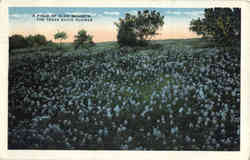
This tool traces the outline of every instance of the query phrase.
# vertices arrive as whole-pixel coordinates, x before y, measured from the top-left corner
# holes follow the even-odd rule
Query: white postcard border
[[[28,0],[24,1],[18,0],[1,0],[0,5],[1,26],[0,35],[0,81],[0,115],[1,119],[0,124],[0,159],[15,159],[19,160],[50,159],[62,160],[75,159],[106,159],[104,160],[117,159],[121,160],[130,159],[143,159],[147,160],[152,159],[171,159],[209,160],[213,159],[224,160],[233,160],[237,159],[246,160],[250,154],[249,137],[249,132],[248,125],[250,121],[249,114],[250,109],[247,104],[250,104],[249,94],[250,86],[247,82],[249,80],[250,70],[250,65],[247,63],[250,62],[250,57],[249,53],[250,47],[250,40],[249,42],[250,32],[249,30],[250,26],[250,3],[246,1],[235,0],[235,1],[224,0],[216,1],[208,1],[188,0],[184,1],[174,0],[165,1],[161,0],[129,0],[125,1],[109,0],[102,0],[101,2],[97,0],[87,0],[79,2],[79,0],[75,0],[71,1],[67,0],[41,0],[37,1],[33,0]],[[40,7],[44,6],[49,7],[95,7],[142,7],[179,8],[224,7],[238,7],[242,8],[242,17],[241,58],[241,138],[241,152],[218,152],[188,151],[71,151],[67,150],[63,151],[49,150],[45,151],[35,150],[7,150],[7,119],[8,113],[7,109],[8,103],[8,26],[8,7],[14,7],[12,6],[29,7]]]

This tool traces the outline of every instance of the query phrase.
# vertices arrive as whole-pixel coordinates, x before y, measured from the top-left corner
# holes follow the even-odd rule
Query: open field
[[[28,49],[16,50],[9,60],[9,112],[8,119],[9,149],[78,149],[101,150],[234,150],[239,151],[240,145],[240,53],[222,53],[201,39],[184,39],[182,40],[167,40],[155,41],[149,47],[121,48],[114,42],[99,43],[89,51],[81,49],[75,51],[70,44],[64,44],[64,50]]]

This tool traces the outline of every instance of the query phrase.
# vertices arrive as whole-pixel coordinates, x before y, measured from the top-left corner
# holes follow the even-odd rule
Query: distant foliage
[[[89,35],[86,30],[83,29],[79,31],[75,37],[74,43],[75,49],[78,49],[80,47],[85,48],[89,50],[90,48],[91,47],[95,45],[95,43],[93,41],[93,36]]]
[[[48,44],[48,41],[47,41],[45,36],[40,34],[32,35],[28,35],[30,36],[25,37],[22,35],[15,34],[15,35],[10,36],[9,39],[9,45],[10,51],[14,49],[30,48],[44,46]]]
[[[48,42],[45,36],[40,34],[35,34],[37,35],[30,35],[24,39],[28,40],[27,41],[28,45],[28,47],[34,47],[43,46],[47,45]]]
[[[11,50],[15,49],[26,48],[28,46],[28,42],[27,41],[22,35],[16,34],[9,37],[9,49]]]
[[[132,15],[129,13],[126,14],[124,19],[120,18],[118,23],[114,23],[118,29],[118,33],[117,37],[119,45],[126,45],[130,46],[139,45],[147,45],[147,41],[152,39],[154,37],[153,36],[157,35],[157,30],[164,25],[164,16],[161,16],[160,13],[155,11],[143,10],[145,11],[138,11],[137,15]]]
[[[197,34],[214,42],[215,46],[220,48],[224,48],[234,46],[240,46],[241,24],[241,12],[240,8],[208,8],[210,9],[205,9],[204,18],[193,19],[190,24],[190,30],[196,32]]]
[[[67,39],[67,35],[66,32],[57,32],[54,36],[54,37],[55,40],[59,39],[60,41],[60,49],[62,46],[62,40],[63,40]]]

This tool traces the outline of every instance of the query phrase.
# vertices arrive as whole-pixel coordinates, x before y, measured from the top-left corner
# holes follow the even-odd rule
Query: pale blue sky
[[[45,34],[49,39],[53,39],[53,33],[59,30],[63,30],[67,32],[69,36],[68,42],[73,40],[73,35],[77,33],[78,30],[83,28],[87,30],[90,34],[94,35],[94,40],[99,41],[105,41],[116,40],[116,29],[113,23],[118,21],[119,17],[124,17],[125,13],[137,14],[136,11],[146,9],[144,8],[82,8],[50,7],[10,7],[9,12],[10,34],[18,33],[26,35],[31,34],[38,34],[36,33]],[[146,8],[152,10],[156,10],[165,16],[164,21],[165,23],[163,29],[160,31],[161,35],[159,39],[176,38],[182,38],[195,37],[196,35],[188,30],[189,24],[191,20],[195,18],[202,17],[205,9],[199,8]],[[93,22],[38,22],[31,16],[35,14],[57,14],[55,15],[64,14],[85,14],[89,15],[93,18]],[[108,37],[105,35],[110,35]]]

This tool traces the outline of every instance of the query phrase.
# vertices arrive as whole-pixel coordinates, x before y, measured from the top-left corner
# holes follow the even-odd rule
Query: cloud
[[[201,16],[205,13],[202,11],[194,11],[192,12],[184,12],[185,15],[196,16]]]
[[[129,13],[133,15],[137,15],[138,10],[137,12],[137,10],[132,10],[127,13]]]
[[[120,12],[113,12],[105,11],[104,13],[105,15],[116,16],[120,15]]]
[[[50,15],[55,15],[55,13],[49,13],[51,12],[44,13],[38,12],[40,13],[35,13],[34,15],[47,15],[52,16]],[[34,14],[30,14],[32,15]]]
[[[164,12],[168,15],[170,14],[171,15],[179,15],[183,14],[183,12],[175,11],[168,11]]]
[[[33,15],[37,16],[38,15],[49,15],[50,16],[56,14],[54,13],[48,13],[50,12],[46,13],[42,13],[41,12],[37,13],[25,14],[9,14],[9,18],[17,19],[21,19],[32,18]]]
[[[185,11],[187,12],[183,11],[185,12],[177,11],[166,11],[165,14],[168,15],[172,15],[183,16],[187,16],[198,17],[203,16],[204,12],[202,11]]]
[[[22,15],[18,14],[9,14],[9,17],[12,18],[19,18],[24,17]]]
[[[91,17],[98,15],[96,13],[88,12],[67,12],[64,14],[75,15],[86,15],[93,16]]]
[[[25,19],[30,18],[33,16],[30,14],[9,14],[9,18],[12,19],[19,20],[17,19],[21,20],[19,19]]]

